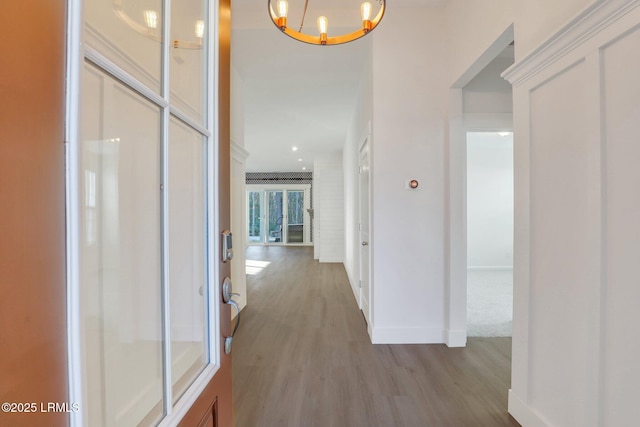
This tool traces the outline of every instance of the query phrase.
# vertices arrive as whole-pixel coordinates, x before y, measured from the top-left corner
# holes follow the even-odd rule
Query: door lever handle
[[[366,241],[364,241],[360,244],[363,246],[368,246],[368,242]]]
[[[223,282],[222,287],[222,298],[224,303],[230,305],[235,308],[237,313],[236,318],[236,322],[232,332],[230,336],[225,337],[224,350],[226,355],[230,354],[231,351],[232,341],[238,329],[240,322],[240,310],[238,304],[231,298],[234,296],[239,296],[239,293],[232,293],[232,283],[230,278],[226,277]]]
[[[231,335],[225,338],[225,355],[229,355],[231,351],[232,341],[238,329],[240,323],[240,319],[241,313],[238,305],[234,300],[230,300],[226,303],[235,308],[236,312],[237,312],[235,325],[231,334]]]

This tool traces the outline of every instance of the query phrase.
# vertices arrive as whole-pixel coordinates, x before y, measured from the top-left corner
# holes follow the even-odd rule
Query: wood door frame
[[[2,131],[0,146],[0,191],[3,209],[0,225],[0,314],[2,350],[0,354],[0,402],[14,404],[15,412],[0,411],[0,424],[13,426],[32,425],[67,426],[69,418],[68,412],[42,412],[41,405],[47,406],[49,402],[70,403],[67,390],[65,239],[65,175],[64,152],[66,0],[39,1],[26,0],[21,2],[3,2],[0,6],[0,21],[5,41],[0,49],[3,59],[3,77],[0,83],[0,120]],[[24,409],[27,402],[32,412],[18,411],[18,403]]]

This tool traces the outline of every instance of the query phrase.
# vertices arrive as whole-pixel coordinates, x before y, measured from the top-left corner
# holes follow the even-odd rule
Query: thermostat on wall
[[[419,185],[419,181],[416,179],[405,178],[405,189],[409,190],[413,190],[418,189]]]

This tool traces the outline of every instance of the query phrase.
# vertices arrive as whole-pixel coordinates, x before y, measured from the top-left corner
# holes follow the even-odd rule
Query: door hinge
[[[362,280],[359,280],[359,287],[362,288]]]

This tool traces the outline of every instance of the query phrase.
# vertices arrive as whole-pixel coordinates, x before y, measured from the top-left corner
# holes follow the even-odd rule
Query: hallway
[[[247,250],[247,264],[251,266],[247,278],[248,306],[242,312],[242,323],[233,344],[233,383],[236,427],[271,426],[334,426],[338,427],[403,426],[412,427],[519,426],[507,413],[507,392],[510,385],[511,338],[471,338],[466,348],[448,348],[444,345],[371,345],[364,320],[358,309],[342,264],[321,264],[313,260],[313,247],[272,247],[253,246]]]

